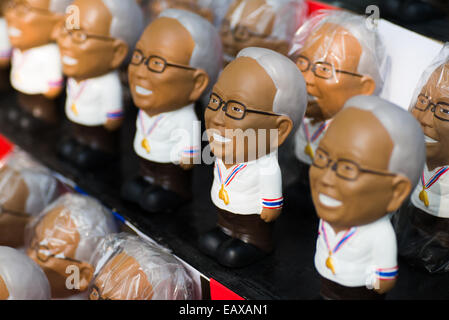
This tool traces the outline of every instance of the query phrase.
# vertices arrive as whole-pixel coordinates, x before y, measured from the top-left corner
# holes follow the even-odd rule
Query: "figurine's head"
[[[79,27],[69,27],[64,23],[56,33],[57,42],[60,48],[64,74],[77,80],[83,80],[100,76],[119,68],[125,60],[137,41],[143,29],[143,14],[135,0],[75,0],[73,4],[79,11]]]
[[[93,300],[185,300],[194,298],[193,281],[179,261],[169,252],[153,244],[147,242],[133,235],[123,233],[108,236],[98,247],[94,256],[93,265],[97,264],[98,273],[91,286],[89,298]]]
[[[207,20],[212,23],[214,19],[214,15],[212,11],[205,3],[209,4],[211,1],[197,0],[154,0],[149,2],[149,8],[150,14],[153,19],[157,18],[164,10],[172,8],[185,10],[193,12],[201,16]]]
[[[345,102],[350,98],[357,95],[377,95],[381,92],[383,85],[383,71],[386,65],[386,60],[383,46],[378,34],[375,30],[368,28],[366,18],[346,12],[333,12],[317,17],[321,19],[318,23],[313,19],[304,24],[297,32],[290,51],[292,58],[302,72],[306,81],[310,105],[317,104],[324,119],[329,119],[335,116],[342,108]]]
[[[221,67],[221,46],[218,34],[213,25],[198,15],[184,10],[168,9],[147,27],[136,46],[129,69],[129,80],[131,92],[135,105],[151,116],[157,114],[175,110],[197,101],[206,91],[209,85],[215,82]]]
[[[73,194],[68,194],[61,197],[52,204],[37,218],[29,225],[27,254],[40,265],[48,277],[51,287],[53,297],[64,297],[86,290],[93,276],[94,270],[89,261],[93,252],[101,238],[116,231],[116,227],[110,213],[97,201],[89,197]],[[80,279],[74,279],[72,288],[67,286],[67,278],[74,272]]]
[[[435,68],[434,64],[432,68],[433,71],[424,83],[413,102],[411,108],[411,112],[420,123],[425,136],[426,146],[427,164],[430,170],[449,164],[449,53],[449,46],[447,46],[444,61]]]
[[[35,262],[30,259],[27,255],[15,249],[8,247],[0,247],[0,300],[48,300],[51,298],[50,291],[50,287],[47,279],[44,273]]]
[[[25,226],[33,216],[37,216],[47,205],[57,197],[58,193],[58,184],[55,178],[45,169],[34,163],[21,152],[17,152],[10,157],[5,165],[0,167],[0,245],[14,247],[18,247],[24,245],[24,240]]]
[[[370,223],[399,208],[402,203],[417,184],[424,165],[424,138],[419,124],[408,112],[389,102],[374,96],[356,96],[347,101],[343,109],[333,120],[317,148],[313,164],[310,169],[310,182],[313,200],[318,216],[339,230]]]
[[[6,7],[5,16],[7,21],[9,38],[12,46],[21,50],[26,50],[53,42],[52,37],[53,30],[58,23],[64,18],[66,8],[70,5],[73,0],[11,0]]]
[[[288,58],[272,50],[261,48],[246,48],[240,52],[235,60],[224,69],[215,85],[208,105],[205,112],[205,120],[212,152],[226,163],[232,164],[254,160],[275,150],[283,143],[292,130],[301,122],[307,103],[307,96],[304,80],[300,72]]]
[[[235,0],[229,8],[223,21],[220,30],[226,62],[232,61],[240,50],[249,47],[260,47],[270,49],[283,54],[287,54],[290,41],[296,30],[302,23],[305,16],[306,8],[302,0]]]

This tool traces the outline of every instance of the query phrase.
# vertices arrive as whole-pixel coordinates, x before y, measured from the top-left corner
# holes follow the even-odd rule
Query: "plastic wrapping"
[[[449,164],[449,124],[447,115],[449,108],[449,43],[447,43],[427,69],[422,74],[412,98],[409,110],[419,121],[426,137],[427,155],[427,163],[420,182],[411,195],[410,202],[403,206],[392,218],[394,227],[397,234],[399,254],[414,266],[426,270],[430,273],[449,272],[449,175],[444,171]]]
[[[225,59],[226,63],[232,61],[239,51],[247,47],[261,47],[273,50],[286,55],[288,51],[289,44],[298,27],[305,21],[307,14],[307,4],[302,0],[234,0],[230,6],[222,22],[220,31],[222,39]]]
[[[39,266],[23,253],[15,249],[7,247],[0,247],[0,278],[6,286],[8,296],[7,300],[50,300],[50,287],[47,279],[44,273],[39,267]]]
[[[98,246],[90,262],[96,268],[95,277],[90,286],[89,294],[90,300],[188,300],[200,298],[195,296],[193,281],[182,264],[167,250],[133,235],[121,233],[107,236]]]

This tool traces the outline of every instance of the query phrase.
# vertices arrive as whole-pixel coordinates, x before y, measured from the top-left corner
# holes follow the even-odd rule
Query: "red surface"
[[[13,144],[0,134],[0,160],[2,159],[13,150]]]
[[[218,282],[211,278],[210,280],[210,284],[211,300],[245,300],[245,299],[241,297]]]
[[[314,12],[318,10],[327,9],[338,9],[338,8],[333,6],[316,1],[305,1],[308,3],[309,11],[309,15]]]

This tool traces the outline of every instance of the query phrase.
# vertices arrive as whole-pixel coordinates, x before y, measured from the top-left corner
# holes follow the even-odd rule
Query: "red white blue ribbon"
[[[424,188],[427,189],[431,187],[434,184],[449,170],[449,166],[445,166],[441,168],[429,179],[430,180],[426,183],[425,181],[424,172],[422,174],[421,181]]]
[[[140,123],[143,135],[146,139],[152,133],[159,123],[164,117],[164,115],[160,114],[156,119],[150,128],[149,128],[147,133],[145,135],[145,129],[142,112],[144,111],[140,111],[139,114]]]
[[[391,280],[396,278],[398,274],[398,266],[391,268],[389,268],[377,269],[375,272],[378,279],[381,280]]]
[[[262,201],[263,208],[270,209],[278,209],[283,207],[283,201],[284,203],[283,197],[278,198],[274,199],[269,199],[263,198]]]
[[[321,226],[321,230],[323,234],[329,252],[334,253],[335,253],[340,250],[343,245],[349,241],[349,239],[353,237],[356,232],[356,227],[350,228],[352,229],[347,230],[339,242],[335,245],[334,249],[331,249],[330,246],[328,238],[327,232],[324,226],[324,222],[322,220]]]
[[[219,178],[220,184],[225,185],[223,186],[228,186],[237,175],[240,172],[246,168],[248,166],[245,164],[241,164],[236,166],[228,176],[224,182],[223,181],[222,176],[223,178],[222,173],[220,167],[217,161],[216,162],[216,166]]]
[[[322,122],[322,123],[316,131],[310,136],[309,128],[307,123],[303,120],[303,129],[306,136],[308,142],[314,142],[327,128],[330,123],[330,121],[328,121]]]

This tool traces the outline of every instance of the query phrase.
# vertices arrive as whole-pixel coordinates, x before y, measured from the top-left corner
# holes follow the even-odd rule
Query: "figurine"
[[[118,135],[124,116],[122,90],[118,70],[134,47],[143,29],[143,14],[135,0],[75,0],[73,5],[79,8],[79,28],[70,29],[64,24],[57,33],[57,41],[61,54],[64,74],[69,77],[67,81],[67,96],[65,108],[66,116],[71,121],[72,132],[70,137],[62,140],[58,147],[58,153],[66,160],[81,168],[92,169],[103,165],[115,157],[118,147]]]
[[[6,91],[9,87],[9,71],[8,69],[10,65],[10,61],[12,53],[12,48],[9,39],[8,35],[8,31],[6,21],[3,15],[4,11],[6,5],[9,0],[0,0],[0,91]]]
[[[90,286],[89,295],[90,300],[187,300],[196,299],[195,295],[193,281],[182,264],[167,250],[145,241],[136,236],[124,233],[108,235],[99,245],[92,258],[91,264],[96,266],[97,273]]]
[[[142,0],[142,5],[150,19],[148,20],[151,22],[157,18],[164,10],[169,9],[178,9],[190,11],[195,13],[201,16],[206,19],[213,24],[214,18],[214,14],[211,7],[211,0],[146,0],[148,1]]]
[[[55,99],[62,93],[64,83],[57,45],[53,42],[52,33],[55,26],[63,19],[66,8],[73,0],[13,0],[8,2],[5,13],[8,29],[9,40],[14,49],[12,55],[10,80],[13,87],[18,93],[19,110],[14,110],[8,115],[10,120],[17,124],[23,129],[31,131],[44,128],[50,124],[55,124],[57,120],[57,113]]]
[[[136,46],[129,69],[129,82],[134,103],[140,109],[137,117],[134,149],[140,160],[140,174],[122,185],[122,197],[126,200],[137,203],[145,210],[149,212],[173,211],[192,198],[191,169],[199,158],[201,144],[200,125],[193,106],[209,89],[216,79],[221,67],[222,52],[218,33],[208,21],[196,14],[184,10],[168,9],[148,26]]]
[[[383,299],[388,291],[394,287],[398,273],[396,237],[388,215],[399,208],[417,183],[424,164],[424,137],[417,121],[407,112],[394,104],[375,96],[357,96],[348,100],[341,111],[336,115],[319,144],[310,171],[310,183],[313,202],[320,219],[315,257],[315,266],[321,278],[321,296],[325,299]]]
[[[283,203],[281,171],[277,159],[277,149],[301,120],[305,112],[307,97],[304,79],[292,61],[277,52],[263,48],[250,47],[242,50],[234,61],[223,70],[215,86],[205,113],[206,126],[211,149],[216,158],[214,172],[214,180],[211,191],[211,198],[218,211],[218,222],[215,228],[201,236],[199,243],[201,251],[214,258],[221,264],[228,267],[241,267],[251,264],[271,253],[273,249],[272,236],[273,221],[280,215]]]
[[[31,159],[22,151],[15,150],[4,162],[0,163],[0,246],[20,247],[24,245],[25,226],[33,216],[37,216],[41,211],[61,193],[61,186],[48,170],[35,162]]]
[[[27,255],[15,249],[8,247],[0,246],[0,300],[50,300],[50,285],[44,273],[35,262],[30,259]]]
[[[308,172],[320,140],[325,133],[332,119],[340,110],[348,99],[357,95],[377,95],[382,91],[386,67],[388,62],[381,39],[377,31],[368,27],[365,17],[342,11],[326,11],[311,19],[298,30],[293,41],[289,55],[303,73],[307,86],[309,101],[305,117],[300,128],[295,134],[295,154],[299,162],[298,174],[299,180],[297,185],[301,190],[301,194],[306,195],[306,201],[310,203],[310,192]]]
[[[288,53],[289,44],[292,39],[295,32],[301,24],[305,21],[307,13],[307,6],[303,0],[234,0],[231,4],[222,22],[220,30],[224,53],[224,59],[226,64],[232,61],[239,51],[247,47],[258,47],[267,48],[276,51],[285,55]]]
[[[28,256],[41,266],[49,280],[53,299],[71,296],[86,291],[94,273],[94,267],[89,262],[92,254],[102,237],[118,231],[111,213],[96,200],[87,196],[69,193],[59,198],[49,206],[27,226],[26,240]]]
[[[449,44],[446,44],[437,58],[423,75],[409,110],[420,124],[425,136],[426,148],[426,163],[418,185],[413,192],[409,203],[405,204],[393,217],[393,224],[397,233],[399,254],[409,263],[430,273],[449,272],[449,197],[446,193],[448,181],[449,160],[448,146],[449,136],[449,77]]]

